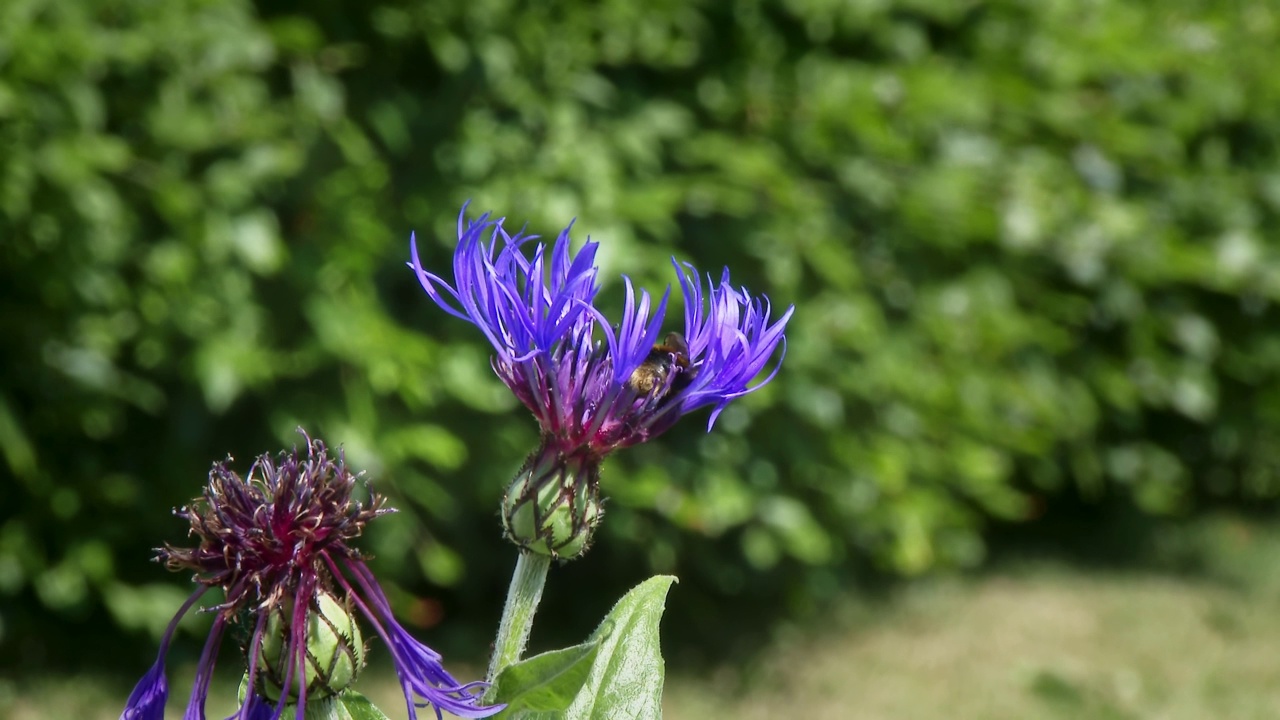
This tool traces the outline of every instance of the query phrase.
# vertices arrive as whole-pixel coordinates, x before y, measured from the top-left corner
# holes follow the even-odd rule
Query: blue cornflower
[[[595,260],[598,244],[589,240],[575,253],[570,250],[569,225],[550,248],[519,232],[513,236],[487,214],[467,222],[465,205],[458,219],[459,242],[454,254],[452,283],[421,266],[415,241],[411,244],[412,266],[428,295],[447,312],[480,328],[496,351],[491,363],[498,376],[536,417],[541,425],[542,444],[529,459],[509,494],[528,499],[541,495],[547,503],[568,498],[567,486],[585,487],[595,495],[600,461],[613,450],[646,441],[669,429],[682,415],[710,405],[709,429],[731,401],[767,384],[777,372],[782,357],[767,376],[752,385],[782,344],[785,353],[784,329],[795,307],[773,320],[768,300],[731,286],[727,267],[717,284],[709,275],[706,285],[693,265],[672,260],[685,302],[683,331],[662,335],[670,287],[656,304],[646,290],[637,294],[630,279],[624,276],[625,298],[621,321],[614,325],[594,304],[600,288]],[[534,539],[513,537],[522,546],[555,555],[573,556],[581,545],[563,537],[540,536]],[[573,506],[568,518],[577,539],[599,519],[598,502],[589,497]],[[539,527],[547,524],[545,506],[526,519]],[[513,514],[503,511],[510,535],[512,531]]]
[[[196,548],[161,547],[157,556],[172,570],[193,570],[199,587],[181,607],[164,634],[157,659],[130,695],[120,720],[162,720],[168,691],[163,664],[177,623],[205,593],[220,587],[225,601],[207,609],[216,614],[202,653],[183,720],[201,720],[218,650],[228,629],[243,649],[247,668],[243,705],[233,717],[242,720],[276,720],[286,715],[304,717],[306,704],[338,695],[352,683],[363,666],[365,651],[353,610],[357,607],[390,649],[412,719],[417,717],[416,706],[431,706],[439,719],[442,710],[467,718],[488,717],[504,707],[479,704],[485,683],[461,684],[443,669],[441,656],[412,637],[393,617],[389,603],[359,552],[350,545],[371,519],[390,512],[376,494],[366,506],[351,497],[359,476],[349,472],[341,453],[331,460],[322,441],[307,438],[307,456],[294,452],[259,456],[243,479],[225,463],[214,463],[203,495],[175,513],[190,523],[190,533],[200,541]]]

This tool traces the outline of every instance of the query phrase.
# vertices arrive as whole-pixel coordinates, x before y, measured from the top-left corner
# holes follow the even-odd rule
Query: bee
[[[653,346],[645,360],[633,371],[626,384],[639,395],[649,395],[665,384],[672,373],[676,374],[662,398],[685,388],[691,380],[691,366],[688,356],[689,348],[683,336],[677,332],[671,332],[666,335],[663,342]]]

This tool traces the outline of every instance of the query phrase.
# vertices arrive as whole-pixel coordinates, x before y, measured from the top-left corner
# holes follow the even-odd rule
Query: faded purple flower
[[[389,604],[359,552],[350,545],[368,521],[388,512],[382,497],[374,495],[366,506],[351,497],[359,476],[349,472],[341,453],[332,460],[322,442],[308,438],[305,458],[295,451],[258,457],[244,479],[231,470],[227,462],[214,464],[204,494],[175,513],[190,523],[190,532],[200,543],[194,548],[163,547],[157,556],[172,570],[193,570],[199,587],[183,605],[166,630],[157,659],[130,696],[120,720],[161,720],[168,691],[163,664],[176,624],[208,590],[220,587],[225,601],[207,610],[216,614],[201,656],[184,720],[201,720],[219,646],[228,629],[241,645],[247,667],[245,700],[234,718],[241,720],[276,720],[286,714],[303,718],[307,702],[335,696],[349,686],[364,663],[364,649],[352,608],[357,608],[391,650],[411,717],[417,718],[416,706],[430,706],[439,719],[442,710],[467,718],[488,717],[504,707],[479,704],[485,683],[461,684],[443,669],[441,656],[409,635],[393,618]]]
[[[629,278],[623,277],[626,297],[620,322],[612,323],[594,304],[600,287],[595,259],[598,244],[589,240],[574,254],[566,227],[549,249],[534,236],[511,235],[487,214],[467,222],[464,207],[458,221],[459,242],[454,254],[452,282],[422,266],[414,240],[411,265],[427,294],[445,311],[480,328],[495,349],[492,366],[499,377],[538,419],[543,443],[526,464],[521,492],[526,500],[573,475],[575,484],[595,487],[600,461],[615,449],[647,441],[670,428],[682,415],[710,405],[709,430],[728,403],[768,383],[776,373],[782,357],[768,376],[752,384],[785,342],[783,333],[794,307],[773,320],[768,300],[730,286],[727,267],[717,284],[709,275],[705,281],[692,265],[673,261],[685,303],[682,332],[663,333],[669,288],[655,305],[647,290],[637,294]],[[572,523],[578,530],[600,518],[595,502],[576,503]],[[555,514],[551,508],[539,508],[535,525]],[[557,538],[546,551],[578,544]]]

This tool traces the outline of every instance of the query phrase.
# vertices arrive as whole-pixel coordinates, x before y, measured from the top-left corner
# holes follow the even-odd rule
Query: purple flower
[[[170,622],[161,640],[161,647],[156,661],[139,682],[128,699],[120,720],[163,720],[168,694],[167,680],[164,671],[163,662],[174,632],[180,619],[204,593],[208,588],[201,587],[186,600],[180,610]]]
[[[673,261],[685,302],[683,332],[662,333],[670,287],[656,304],[646,290],[637,294],[629,278],[623,277],[626,297],[620,322],[612,324],[594,304],[600,287],[595,259],[598,244],[588,241],[575,253],[570,250],[569,227],[562,231],[551,248],[520,232],[513,236],[487,214],[467,222],[465,205],[458,221],[459,242],[454,255],[452,283],[422,266],[414,239],[411,265],[428,295],[447,312],[480,328],[496,351],[491,363],[498,376],[539,420],[543,442],[522,471],[521,497],[548,496],[546,483],[563,483],[568,473],[581,485],[595,486],[600,461],[613,450],[646,441],[669,429],[682,415],[710,405],[709,431],[721,411],[732,401],[768,383],[776,373],[782,357],[767,376],[752,385],[784,341],[783,333],[794,307],[773,320],[768,300],[731,286],[727,267],[717,284],[709,275],[705,281],[692,265]],[[576,503],[572,523],[579,530],[599,518],[598,506],[589,501]],[[542,506],[530,521],[537,526],[555,510]]]
[[[336,696],[349,686],[363,665],[365,651],[353,611],[356,607],[390,648],[412,718],[417,718],[416,706],[431,706],[439,719],[442,710],[467,718],[488,717],[504,707],[479,704],[485,683],[461,684],[444,670],[439,655],[410,636],[393,618],[389,603],[359,553],[350,545],[370,520],[390,511],[376,494],[366,506],[351,497],[359,476],[349,472],[342,454],[331,460],[322,441],[308,439],[305,459],[296,451],[258,457],[244,479],[225,463],[214,463],[203,495],[175,513],[190,522],[190,533],[200,541],[195,548],[162,547],[158,557],[172,570],[193,570],[199,587],[177,613],[165,633],[157,660],[131,694],[120,720],[161,720],[168,693],[163,663],[177,622],[213,587],[221,588],[225,601],[207,610],[216,614],[199,663],[184,720],[203,720],[205,700],[222,637],[230,629],[242,647],[247,667],[245,702],[233,717],[242,720],[276,720],[287,713],[302,719],[307,702]]]
[[[600,288],[594,259],[599,244],[589,241],[575,254],[570,251],[569,228],[562,231],[548,254],[543,242],[527,248],[537,236],[509,235],[500,220],[490,220],[487,214],[467,223],[464,209],[458,220],[459,242],[454,257],[454,284],[422,267],[413,242],[411,265],[428,295],[446,312],[476,325],[495,347],[494,368],[498,375],[538,419],[545,434],[564,450],[585,449],[599,455],[650,439],[672,426],[680,416],[705,406],[713,406],[707,430],[728,403],[768,383],[779,368],[753,386],[750,382],[765,368],[780,343],[793,306],[772,323],[769,301],[730,286],[727,267],[718,285],[709,276],[705,287],[694,266],[673,261],[685,300],[683,336],[673,334],[660,344],[669,288],[655,308],[647,291],[637,293],[625,275],[626,299],[621,322],[614,326],[593,304]]]

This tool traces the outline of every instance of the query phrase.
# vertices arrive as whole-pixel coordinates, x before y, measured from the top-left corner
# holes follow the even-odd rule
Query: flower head
[[[389,603],[353,543],[369,520],[389,512],[382,497],[374,495],[367,505],[352,498],[359,476],[350,472],[341,453],[333,460],[322,442],[308,438],[306,457],[295,451],[258,457],[244,478],[230,469],[229,462],[215,463],[203,494],[175,514],[187,520],[198,545],[190,549],[166,545],[157,556],[172,570],[192,570],[198,587],[169,624],[156,662],[132,692],[120,720],[162,719],[167,693],[163,662],[176,625],[204,593],[218,587],[224,601],[207,609],[216,615],[200,660],[184,719],[203,720],[205,700],[222,636],[230,629],[242,647],[247,667],[244,701],[235,718],[242,720],[278,720],[290,704],[301,719],[307,702],[336,696],[349,686],[363,666],[365,651],[354,612],[357,608],[391,650],[412,719],[418,705],[430,705],[439,718],[442,709],[464,718],[488,717],[503,707],[479,705],[483,683],[460,684],[443,669],[439,655],[410,636],[393,618]]]
[[[683,332],[662,337],[669,289],[655,305],[647,290],[637,294],[629,278],[623,277],[627,295],[620,322],[612,324],[593,304],[600,288],[595,257],[598,244],[588,240],[576,254],[570,251],[569,225],[549,249],[534,236],[512,235],[488,215],[466,222],[464,209],[458,220],[459,243],[455,252],[452,284],[423,267],[413,242],[411,265],[428,295],[445,311],[477,326],[494,346],[494,371],[539,420],[544,433],[563,449],[587,449],[599,455],[647,440],[671,427],[680,416],[707,405],[713,407],[707,430],[728,403],[770,382],[777,369],[754,386],[750,382],[766,367],[780,343],[793,306],[772,322],[769,301],[731,286],[727,267],[718,284],[709,277],[705,286],[693,265],[673,261],[685,301]]]
[[[783,333],[794,307],[774,319],[767,299],[730,285],[727,267],[717,283],[708,275],[706,282],[692,265],[673,261],[685,305],[682,332],[663,333],[670,288],[655,302],[647,291],[638,292],[624,275],[625,301],[620,321],[613,323],[594,305],[600,287],[595,257],[599,245],[588,240],[576,253],[571,251],[568,226],[550,247],[523,233],[512,235],[486,214],[467,222],[464,207],[458,221],[459,242],[454,254],[452,283],[421,265],[415,240],[410,264],[428,295],[445,311],[478,327],[494,347],[493,367],[498,376],[539,420],[543,443],[521,472],[549,468],[548,455],[585,468],[579,484],[592,485],[601,459],[615,449],[641,443],[669,429],[682,415],[710,405],[709,430],[728,403],[770,382],[777,370],[752,385],[784,342]],[[522,500],[547,495],[544,484],[524,482]],[[599,512],[582,512],[575,521],[584,528],[598,520]],[[550,482],[564,482],[563,472],[540,472]]]

